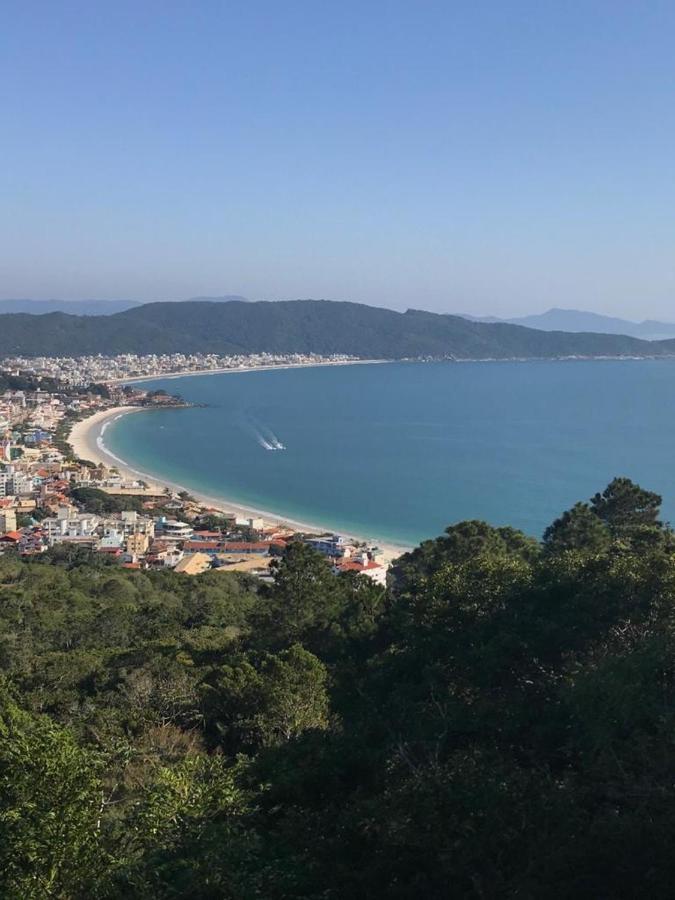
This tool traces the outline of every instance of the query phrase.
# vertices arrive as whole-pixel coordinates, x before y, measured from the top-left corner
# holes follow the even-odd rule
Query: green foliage
[[[621,530],[639,526],[650,526],[657,525],[659,512],[662,499],[658,494],[642,489],[627,478],[615,478],[602,493],[598,493],[591,499],[591,506],[598,517],[616,534],[620,534]]]
[[[550,332],[501,323],[474,322],[458,316],[442,315],[411,309],[404,313],[352,303],[307,300],[269,303],[217,302],[149,303],[113,315],[97,316],[71,316],[56,312],[48,316],[0,315],[0,356],[15,353],[30,356],[136,352],[145,353],[259,353],[344,353],[367,358],[455,357],[465,359],[627,355],[649,357],[672,354],[672,341],[644,341],[622,335]]]
[[[608,548],[611,538],[611,534],[606,524],[587,503],[577,503],[549,526],[545,531],[543,540],[546,551],[557,553],[572,550],[589,553],[600,552]]]
[[[105,798],[101,776],[101,757],[78,746],[70,733],[43,716],[30,716],[16,707],[3,686],[0,690],[0,860],[0,892],[3,897],[19,900],[41,900],[46,897],[86,897],[108,861],[100,839],[100,824]]]
[[[95,487],[79,487],[71,490],[71,498],[85,511],[97,514],[105,514],[118,513],[124,511],[132,511],[143,512],[143,498],[136,496],[115,496]]]
[[[271,587],[216,571],[192,579],[169,572],[126,572],[79,554],[37,562],[0,559],[0,667],[14,693],[0,692],[0,893],[7,897],[198,898],[446,898],[670,898],[675,871],[670,839],[675,823],[675,557],[672,533],[658,521],[659,498],[621,478],[587,504],[577,504],[552,524],[540,545],[516,530],[462,522],[398,560],[387,591],[361,576],[334,576],[323,557],[297,543],[275,565],[276,583]]]
[[[232,753],[256,751],[263,747],[274,746],[288,741],[309,729],[326,729],[328,722],[327,672],[324,665],[315,656],[297,644],[277,654],[264,654],[259,661],[240,660],[238,664],[221,667],[213,673],[205,690],[205,706],[207,718],[223,745]]]

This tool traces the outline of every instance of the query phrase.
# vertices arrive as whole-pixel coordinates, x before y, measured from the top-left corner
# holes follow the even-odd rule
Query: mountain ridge
[[[110,315],[147,304],[141,301],[131,300],[99,300],[95,299],[71,300],[50,299],[46,300],[35,300],[27,298],[20,299],[0,299],[0,314],[23,313],[33,315],[42,315],[54,312],[62,312],[70,315],[93,316]],[[240,295],[224,295],[222,296],[195,297],[177,301],[156,301],[160,302],[195,302],[199,301],[218,302],[230,302],[234,301],[247,302],[247,298]]]
[[[675,338],[675,324],[648,319],[638,322],[582,310],[554,307],[543,313],[504,319],[492,316],[476,317],[465,313],[463,317],[475,322],[492,323],[502,322],[545,331],[563,331],[571,333],[589,332],[607,334],[624,335],[652,341]]]
[[[23,313],[0,315],[0,357],[70,356],[125,353],[195,353],[244,354],[266,352],[285,354],[296,353],[347,354],[363,358],[427,358],[485,359],[629,356],[643,357],[675,355],[675,341],[648,342],[627,336],[586,333],[547,332],[507,323],[476,323],[460,316],[452,316],[411,309],[403,313],[345,301],[299,300],[292,301],[158,302],[137,306],[109,316],[74,316],[57,312],[37,316]]]

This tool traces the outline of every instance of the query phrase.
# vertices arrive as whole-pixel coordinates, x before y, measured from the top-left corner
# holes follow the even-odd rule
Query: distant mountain
[[[57,312],[63,312],[71,315],[94,316],[109,315],[117,313],[142,304],[135,301],[127,300],[83,300],[79,301],[57,300],[6,299],[0,301],[0,314],[15,313],[25,313],[35,315],[39,315]]]
[[[675,342],[646,342],[627,336],[602,334],[547,332],[504,323],[478,323],[459,317],[409,310],[404,313],[347,302],[302,300],[271,302],[160,302],[137,306],[109,316],[73,316],[61,313],[34,316],[25,314],[0,315],[0,356],[74,355],[129,352],[146,353],[186,352],[249,353],[253,352],[347,354],[363,358],[436,358],[481,359],[631,356],[675,355]]]
[[[144,304],[137,301],[127,300],[55,300],[8,299],[0,301],[0,314],[15,313],[25,313],[35,315],[41,315],[56,312],[62,312],[70,315],[85,316],[109,316]],[[184,302],[204,301],[213,302],[247,302],[245,297],[237,295],[227,295],[214,297],[196,297]]]
[[[544,331],[562,331],[574,333],[587,332],[630,336],[651,341],[675,338],[675,323],[666,323],[650,320],[635,322],[584,311],[553,308],[544,313],[502,320],[491,317],[475,317],[468,315],[464,317],[472,321],[491,322],[504,322]]]
[[[249,302],[247,298],[239,295],[226,295],[222,296],[202,296],[190,298],[189,300],[183,302]]]
[[[464,318],[474,322],[493,323],[503,322],[508,321],[494,316],[475,316],[468,314],[460,314],[462,318]]]

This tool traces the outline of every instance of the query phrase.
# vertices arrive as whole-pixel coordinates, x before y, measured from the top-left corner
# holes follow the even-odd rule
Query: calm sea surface
[[[439,534],[446,525],[469,517],[516,526],[536,536],[565,508],[603,488],[614,475],[625,475],[664,495],[664,517],[675,520],[675,361],[591,361],[575,362],[383,364],[214,375],[148,382],[148,387],[163,387],[207,408],[156,411],[124,417],[106,430],[106,445],[129,464],[192,489],[298,519],[409,544]],[[286,450],[266,449],[281,442]]]

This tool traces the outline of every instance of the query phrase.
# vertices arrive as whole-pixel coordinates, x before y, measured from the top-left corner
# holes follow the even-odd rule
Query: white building
[[[100,521],[98,517],[87,513],[77,513],[69,507],[60,507],[56,517],[45,518],[41,524],[45,530],[49,545],[52,546],[64,539],[73,538],[95,537]]]
[[[193,536],[193,528],[188,524],[184,522],[176,520],[165,520],[161,522],[161,527],[163,532],[163,536],[175,540],[190,540]]]
[[[346,550],[349,545],[341,535],[334,534],[330,535],[307,539],[306,542],[310,547],[327,556],[332,557],[340,557],[344,556]]]

